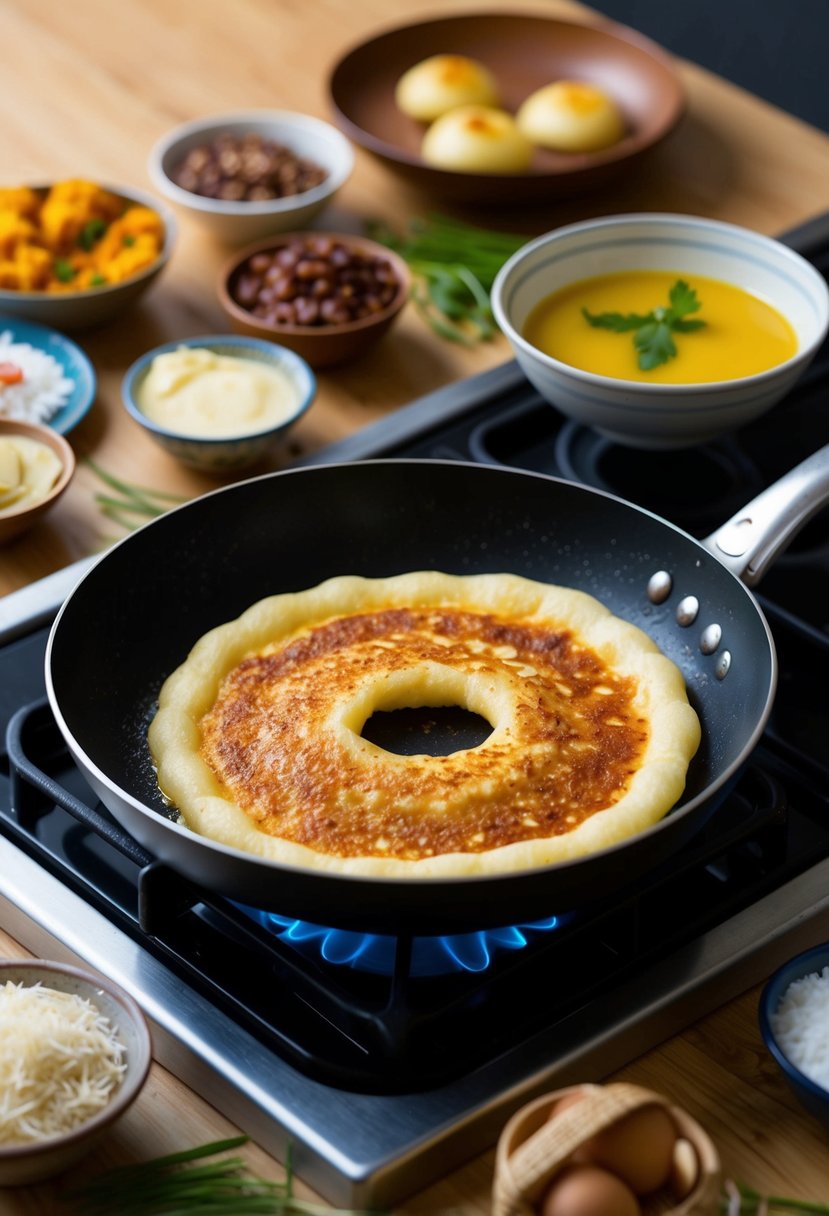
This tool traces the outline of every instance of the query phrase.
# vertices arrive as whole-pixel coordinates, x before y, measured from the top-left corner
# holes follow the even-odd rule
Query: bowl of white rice
[[[0,419],[47,425],[60,434],[66,434],[82,420],[92,405],[96,392],[96,373],[90,360],[81,347],[64,335],[50,327],[17,318],[0,316]]]
[[[794,957],[777,970],[766,983],[760,999],[759,1020],[761,1033],[768,1050],[779,1066],[791,1089],[805,1108],[829,1128],[829,941],[813,947]]]

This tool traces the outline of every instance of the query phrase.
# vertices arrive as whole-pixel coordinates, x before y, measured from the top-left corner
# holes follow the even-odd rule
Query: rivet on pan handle
[[[778,555],[785,550],[800,530],[829,500],[829,445],[825,445],[762,492],[702,542],[710,551],[748,586],[753,586],[759,582]]]

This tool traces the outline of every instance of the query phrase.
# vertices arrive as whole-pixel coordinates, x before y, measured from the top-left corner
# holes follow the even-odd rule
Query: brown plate
[[[506,203],[548,199],[593,187],[624,169],[669,134],[684,112],[683,90],[667,56],[656,45],[629,28],[608,21],[589,26],[535,15],[487,11],[476,14],[451,15],[387,30],[351,49],[334,65],[329,78],[330,100],[337,125],[354,141],[421,188],[454,200]],[[426,126],[404,115],[393,100],[396,83],[405,70],[429,56],[441,53],[463,54],[485,63],[498,79],[506,109],[515,112],[522,101],[537,88],[561,78],[584,80],[606,90],[622,108],[630,132],[615,146],[595,153],[565,154],[538,148],[528,172],[515,175],[454,172],[431,167],[420,158],[420,146]]]

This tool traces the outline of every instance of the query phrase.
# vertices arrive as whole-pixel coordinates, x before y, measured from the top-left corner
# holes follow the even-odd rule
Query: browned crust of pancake
[[[479,874],[535,867],[596,851],[656,823],[678,799],[700,732],[679,672],[644,633],[609,613],[597,600],[581,592],[507,575],[458,576],[418,572],[386,579],[337,578],[300,593],[272,597],[203,637],[165,684],[149,738],[162,789],[180,810],[186,825],[216,841],[283,863],[350,874],[414,877]],[[492,734],[478,747],[443,756],[390,754],[361,737],[362,726],[376,709],[459,704],[492,722]]]
[[[640,764],[650,731],[633,704],[635,680],[615,675],[593,652],[577,646],[568,631],[444,607],[430,612],[397,608],[329,620],[279,651],[247,657],[225,677],[215,704],[201,721],[201,754],[225,790],[262,831],[339,857],[386,856],[415,860],[436,854],[489,851],[510,843],[569,832],[584,819],[619,800]],[[510,733],[496,746],[417,763],[365,766],[359,757],[329,751],[324,724],[337,704],[349,702],[361,680],[411,670],[423,662],[447,665],[460,672],[509,672],[522,686]],[[343,788],[354,795],[343,803]]]

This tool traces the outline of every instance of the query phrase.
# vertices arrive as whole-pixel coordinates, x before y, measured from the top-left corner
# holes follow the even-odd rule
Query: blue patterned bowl
[[[74,428],[88,412],[94,400],[96,391],[96,375],[92,364],[82,349],[74,342],[52,328],[10,315],[0,315],[0,334],[9,333],[11,342],[15,344],[27,344],[54,359],[60,366],[64,376],[75,385],[64,402],[45,421],[45,425],[61,434],[66,434]],[[5,417],[0,409],[0,418]]]
[[[758,1014],[761,1034],[768,1050],[779,1067],[791,1090],[808,1112],[829,1128],[829,1091],[795,1065],[786,1053],[774,1031],[774,1018],[792,983],[811,975],[820,975],[829,965],[829,942],[824,942],[796,955],[781,966],[768,980],[761,994]],[[829,1037],[829,1013],[824,1012],[823,1021],[825,1032]]]
[[[646,449],[686,448],[743,427],[776,405],[802,374],[820,346],[829,325],[829,292],[825,280],[804,258],[780,242],[736,225],[692,216],[642,213],[614,216],[565,226],[532,240],[505,263],[492,286],[492,306],[497,321],[510,343],[519,366],[544,399],[564,414],[621,444]],[[694,384],[649,383],[610,377],[578,369],[542,352],[522,335],[529,314],[547,296],[577,281],[609,273],[645,269],[667,271],[725,281],[771,303],[793,326],[799,345],[794,356],[766,371],[734,379]]]
[[[210,335],[173,341],[150,350],[133,363],[126,373],[122,385],[122,400],[129,414],[162,448],[190,467],[218,474],[240,472],[259,464],[282,442],[288,431],[310,407],[316,394],[316,378],[309,365],[294,352],[269,341],[237,335]],[[166,428],[145,416],[138,403],[141,386],[148,375],[155,356],[177,350],[182,347],[206,349],[224,355],[266,364],[278,369],[290,379],[295,391],[296,404],[293,412],[276,426],[260,432],[214,438],[182,434]]]

